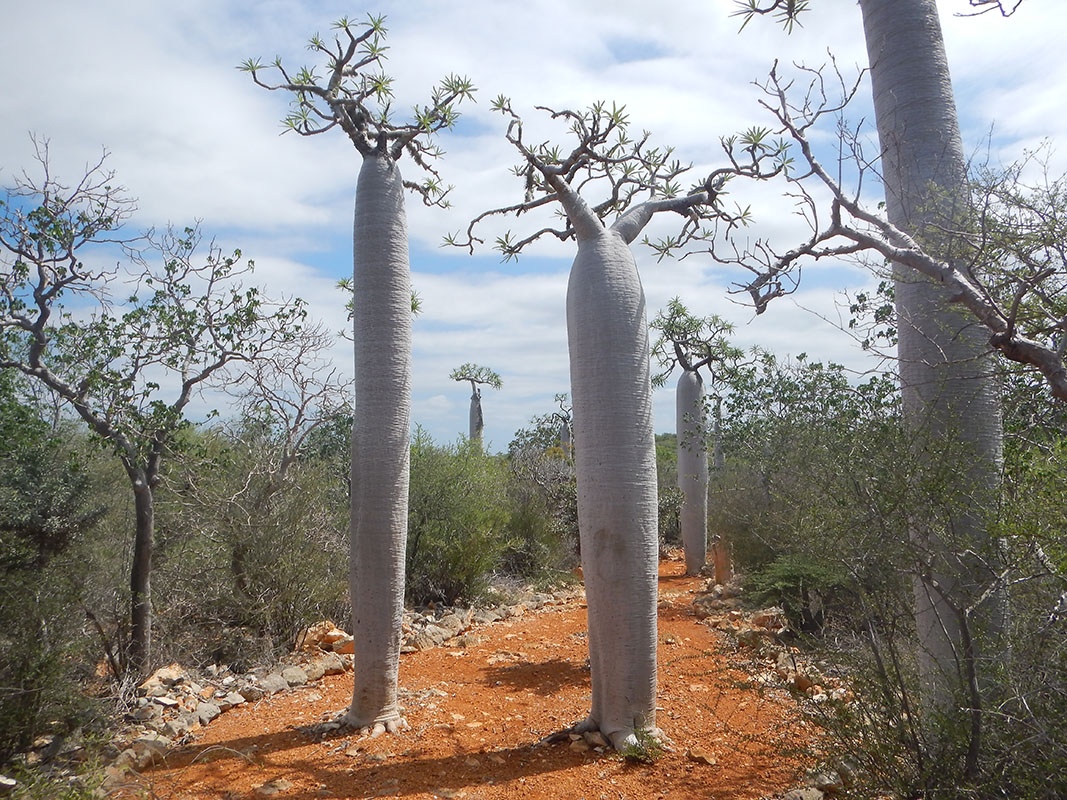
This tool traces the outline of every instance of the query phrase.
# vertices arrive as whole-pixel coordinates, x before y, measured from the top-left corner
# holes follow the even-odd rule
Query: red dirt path
[[[326,719],[348,704],[352,675],[329,676],[312,685],[238,707],[196,733],[192,745],[169,757],[167,766],[144,774],[141,785],[151,798],[231,800],[399,797],[416,799],[440,797],[475,800],[643,798],[749,800],[778,793],[793,785],[798,775],[797,763],[781,753],[806,738],[792,702],[778,690],[757,690],[740,662],[721,646],[721,634],[691,614],[691,602],[702,580],[683,577],[684,564],[674,560],[661,562],[659,617],[659,706],[657,722],[671,742],[671,750],[649,764],[627,762],[611,752],[582,751],[569,742],[537,745],[540,739],[586,716],[590,700],[584,605],[579,598],[477,629],[482,643],[462,649],[444,647],[402,656],[400,678],[409,731],[370,739],[337,732],[317,741],[299,729]]]

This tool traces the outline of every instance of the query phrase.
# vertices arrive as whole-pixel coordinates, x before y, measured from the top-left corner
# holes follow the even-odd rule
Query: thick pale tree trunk
[[[135,519],[135,534],[130,579],[131,601],[131,624],[127,671],[135,677],[142,675],[150,664],[152,648],[152,633],[151,578],[154,543],[154,497],[152,489],[143,473],[131,471],[130,476],[134,497]]]
[[[480,401],[480,392],[476,387],[472,393],[470,401],[469,416],[469,438],[471,442],[481,444],[483,436],[484,425],[484,421],[482,409]]]
[[[995,596],[971,631],[962,630],[960,612],[975,600],[990,583],[992,572],[976,560],[966,563],[959,554],[965,547],[990,556],[996,551],[987,529],[1000,478],[1002,458],[1002,431],[999,390],[987,343],[988,336],[978,324],[955,311],[944,288],[898,266],[895,275],[899,341],[898,352],[905,421],[919,446],[945,444],[957,460],[957,479],[970,493],[941,531],[917,526],[911,537],[927,563],[915,582],[916,616],[926,705],[948,711],[954,693],[974,687],[968,633],[998,628],[1002,611]],[[951,226],[966,191],[966,170],[947,61],[934,0],[861,0],[879,136],[889,221],[926,242],[940,257],[952,259],[953,242],[935,232],[938,225]]]
[[[353,700],[346,719],[353,726],[392,730],[402,723],[397,702],[398,669],[403,608],[410,449],[411,338],[411,297],[403,183],[397,166],[388,156],[365,156],[357,184],[354,229],[354,277],[355,389],[351,484],[350,589],[355,643]]]
[[[703,381],[698,371],[683,368],[676,390],[678,483],[683,496],[680,514],[680,524],[687,574],[696,576],[705,565],[707,553],[708,483],[709,478]]]
[[[626,238],[592,220],[577,218],[572,214],[578,234],[578,251],[568,280],[567,310],[574,434],[579,445],[575,450],[582,563],[588,604],[590,658],[592,677],[592,710],[583,727],[598,728],[618,750],[637,743],[635,733],[655,728],[658,534],[655,450],[653,433],[648,332],[642,286]]]

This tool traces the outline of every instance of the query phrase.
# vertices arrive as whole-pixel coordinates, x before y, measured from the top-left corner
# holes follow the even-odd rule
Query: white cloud
[[[488,110],[495,94],[508,94],[527,121],[531,140],[555,130],[532,106],[584,106],[600,98],[626,104],[633,123],[705,170],[720,163],[719,137],[752,125],[770,125],[751,82],[765,77],[773,61],[822,64],[831,48],[847,77],[866,61],[858,6],[822,0],[792,37],[767,20],[755,20],[739,35],[733,3],[679,0],[654,9],[637,0],[531,0],[521,3],[486,0],[384,0],[374,9],[388,15],[389,70],[395,77],[397,110],[425,100],[432,85],[447,72],[469,74],[480,89],[459,134],[443,138],[442,176],[456,187],[450,212],[409,204],[414,283],[424,300],[415,335],[415,418],[446,440],[466,429],[466,395],[446,374],[459,363],[477,360],[502,372],[504,389],[484,394],[489,440],[504,448],[516,427],[552,408],[552,395],[568,387],[563,301],[572,245],[545,240],[517,264],[500,265],[486,248],[477,256],[437,249],[443,234],[463,229],[472,215],[519,200],[520,185],[507,172],[516,155],[503,138],[504,120]],[[348,325],[334,281],[349,272],[352,194],[360,159],[339,131],[311,139],[279,135],[287,98],[258,88],[234,67],[247,57],[281,58],[295,66],[307,60],[304,41],[352,8],[338,0],[310,4],[293,0],[196,0],[167,4],[119,0],[50,0],[46,3],[7,3],[0,39],[8,68],[0,142],[0,182],[32,164],[28,130],[51,138],[56,170],[72,176],[107,147],[119,178],[139,200],[136,228],[203,218],[205,230],[257,260],[257,275],[269,295],[302,295],[331,329]],[[963,0],[942,0],[942,20],[969,147],[996,121],[995,156],[1008,161],[1046,137],[1067,139],[1067,114],[1060,99],[1065,75],[1054,12],[1025,3],[1012,19],[953,17]],[[639,253],[650,315],[677,294],[698,314],[717,313],[736,321],[741,342],[860,366],[866,361],[846,336],[803,308],[833,317],[835,289],[870,281],[866,275],[825,264],[808,270],[809,285],[757,318],[726,295],[727,285],[742,276],[701,256],[659,264]],[[805,232],[788,200],[739,185],[736,198],[754,203],[756,224],[750,233],[791,245]],[[532,230],[534,216],[489,222],[481,229],[489,241],[503,229]],[[657,425],[669,429],[672,404],[657,394]],[[871,116],[863,90],[850,117]],[[352,356],[342,342],[334,356],[347,369]],[[417,170],[408,162],[401,166],[408,178]]]

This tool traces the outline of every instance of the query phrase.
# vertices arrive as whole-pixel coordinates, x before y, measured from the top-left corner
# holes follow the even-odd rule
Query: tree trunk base
[[[386,733],[395,735],[401,731],[409,729],[409,725],[405,718],[396,711],[384,713],[371,720],[362,720],[354,717],[350,708],[339,714],[337,721],[347,730],[354,732],[363,737],[375,738]]]
[[[574,736],[581,736],[590,742],[589,733],[599,737],[602,746],[609,746],[624,756],[642,761],[652,760],[662,751],[669,748],[669,742],[661,729],[657,728],[637,731],[628,729],[616,731],[610,734],[605,734],[590,716],[569,727],[551,734],[539,740],[538,744],[547,744],[568,741]]]

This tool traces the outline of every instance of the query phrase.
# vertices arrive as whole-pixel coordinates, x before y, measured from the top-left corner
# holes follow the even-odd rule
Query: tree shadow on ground
[[[515,689],[530,691],[542,696],[548,696],[556,693],[566,686],[589,685],[590,675],[588,668],[585,664],[576,664],[567,659],[557,658],[542,662],[524,662],[495,665],[484,670],[485,683],[489,685],[505,684]]]
[[[351,737],[352,733],[332,735],[317,743],[296,729],[224,741],[204,748],[188,748],[169,756],[164,780],[150,771],[141,776],[140,787],[149,789],[151,796],[165,799],[187,797],[194,788],[182,781],[183,768],[194,762],[201,766],[200,784],[231,787],[228,797],[257,797],[255,789],[268,781],[289,780],[294,786],[283,793],[287,800],[317,800],[324,796],[347,797],[403,796],[422,793],[442,794],[441,789],[453,792],[475,788],[480,784],[517,781],[572,767],[595,757],[560,746],[536,742],[505,748],[462,748],[458,743],[455,755],[428,759],[420,749],[417,734],[405,734],[394,739],[396,753],[384,758],[368,752],[358,752],[348,759],[338,759],[325,767],[318,752],[306,760],[299,758],[276,764],[271,756],[289,749],[307,747],[320,748]],[[239,774],[252,785],[246,790],[241,788],[233,776]],[[349,750],[361,751],[360,741],[355,741]],[[315,786],[302,788],[311,780]]]

